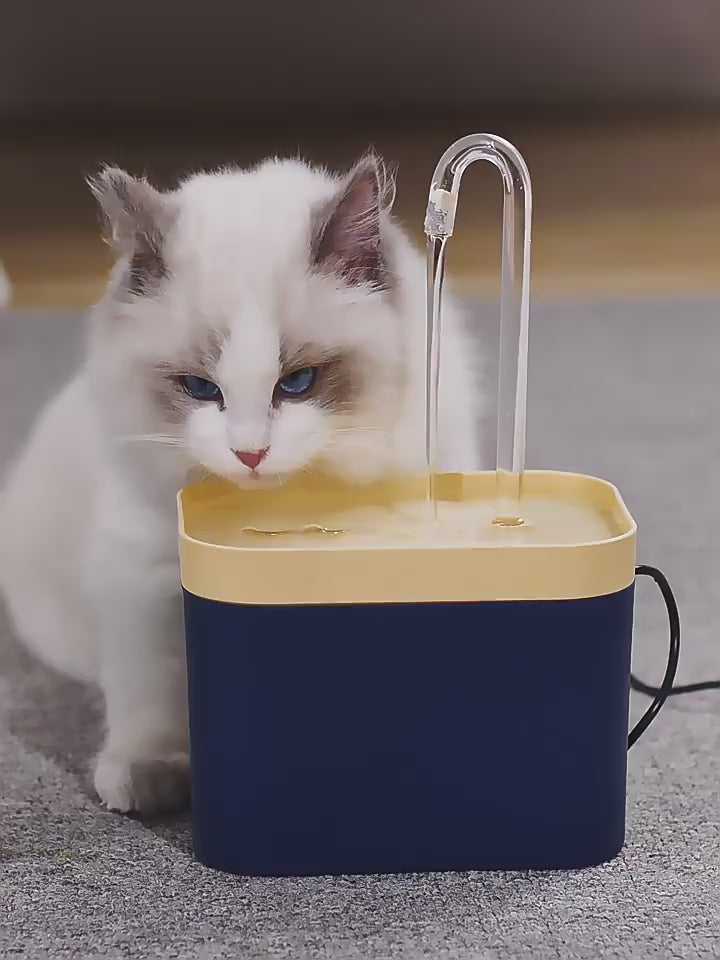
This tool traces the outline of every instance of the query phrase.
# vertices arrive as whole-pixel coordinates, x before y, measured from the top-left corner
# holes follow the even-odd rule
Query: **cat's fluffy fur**
[[[76,678],[101,684],[106,703],[107,735],[94,772],[97,792],[109,809],[147,812],[174,807],[186,800],[188,755],[185,678],[174,497],[194,465],[247,485],[316,465],[345,479],[364,483],[391,472],[422,468],[424,453],[425,333],[424,261],[388,213],[388,181],[379,162],[368,156],[343,178],[295,161],[270,160],[253,170],[191,176],[167,194],[116,169],[105,169],[91,185],[103,209],[118,257],[106,294],[92,313],[86,360],[80,371],[45,408],[8,482],[1,507],[2,583],[20,636],[46,663]],[[468,362],[471,353],[450,300],[444,311],[440,448],[440,464],[454,469],[476,466],[476,391]],[[273,402],[273,390],[282,372],[313,364],[323,373],[316,393],[304,402]],[[219,383],[225,403],[195,401],[181,391],[177,376],[191,373]],[[240,462],[232,450],[270,449],[255,474]]]

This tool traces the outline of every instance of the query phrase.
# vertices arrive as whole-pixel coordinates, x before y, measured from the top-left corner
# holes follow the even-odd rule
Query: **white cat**
[[[271,160],[252,170],[192,176],[165,194],[117,169],[106,169],[90,184],[103,209],[118,257],[106,294],[92,312],[86,359],[81,370],[45,409],[8,481],[0,513],[3,587],[20,636],[47,664],[76,678],[101,684],[106,703],[107,735],[95,769],[95,788],[108,809],[146,813],[174,808],[186,802],[188,754],[184,651],[176,537],[175,495],[192,467],[200,466],[244,486],[314,466],[361,484],[395,471],[420,469],[424,461],[425,335],[424,261],[389,214],[391,184],[378,160],[369,155],[341,179],[297,161]],[[439,458],[453,470],[477,467],[477,393],[471,371],[472,346],[463,333],[456,308],[448,301],[444,314]]]

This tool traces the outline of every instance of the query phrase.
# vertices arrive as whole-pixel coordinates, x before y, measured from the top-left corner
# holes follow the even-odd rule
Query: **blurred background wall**
[[[485,129],[511,138],[527,157],[535,189],[534,285],[539,294],[660,295],[665,291],[717,289],[720,280],[720,0],[425,0],[267,0],[263,3],[224,0],[126,0],[113,4],[89,0],[4,0],[0,8],[0,255],[13,279],[16,305],[84,306],[98,296],[109,261],[83,177],[108,160],[167,185],[186,171],[229,163],[250,164],[271,153],[295,154],[342,167],[371,144],[400,166],[397,211],[419,241],[429,178],[438,156],[454,138]],[[471,292],[497,291],[499,196],[495,171],[477,168],[464,182],[459,227],[451,258],[451,273]]]
[[[57,107],[173,105],[195,103],[311,104],[414,105],[420,104],[551,108],[626,105],[708,104],[720,100],[720,4],[715,0],[499,0],[383,0],[267,0],[263,3],[223,0],[125,0],[112,4],[89,0],[4,0],[0,48],[0,108],[7,112]]]

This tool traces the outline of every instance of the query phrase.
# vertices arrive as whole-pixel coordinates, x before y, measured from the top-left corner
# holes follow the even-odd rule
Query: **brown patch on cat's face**
[[[357,356],[350,352],[332,355],[309,346],[282,356],[279,380],[298,370],[309,367],[316,368],[316,375],[312,385],[308,391],[295,397],[283,394],[276,388],[273,397],[273,404],[277,406],[285,402],[298,403],[311,401],[321,408],[330,412],[340,413],[349,412],[359,399],[362,388],[361,365]]]
[[[188,404],[198,403],[185,392],[179,381],[183,375],[192,375],[215,382],[217,366],[221,356],[226,336],[224,332],[213,330],[208,332],[206,339],[196,344],[183,355],[174,360],[164,361],[149,365],[146,375],[148,379],[149,393],[158,409],[169,423],[182,424],[186,418]]]
[[[351,351],[333,354],[319,347],[308,345],[298,349],[282,349],[278,382],[295,371],[308,367],[315,367],[316,375],[311,387],[304,393],[295,397],[284,393],[276,386],[271,397],[273,406],[278,407],[282,404],[310,402],[324,410],[337,414],[350,413],[359,401],[363,387],[361,359]],[[151,364],[146,372],[149,393],[162,416],[169,423],[181,425],[187,417],[188,405],[200,402],[189,397],[181,385],[180,378],[184,375],[192,375],[216,382],[217,369],[226,337],[213,330],[202,345],[198,345],[177,359]]]
[[[149,367],[147,375],[149,380],[149,393],[156,408],[166,422],[176,425],[181,425],[185,421],[187,414],[187,405],[193,401],[182,388],[178,379],[181,375],[175,365],[167,363]]]

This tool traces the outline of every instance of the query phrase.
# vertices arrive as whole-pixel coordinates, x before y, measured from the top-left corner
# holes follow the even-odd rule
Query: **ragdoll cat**
[[[352,482],[366,483],[393,472],[420,469],[424,462],[425,331],[424,261],[389,214],[391,184],[378,160],[369,155],[341,178],[296,161],[270,160],[253,170],[193,175],[165,194],[117,169],[105,169],[90,185],[102,208],[118,258],[105,295],[91,313],[86,358],[79,372],[44,409],[6,487],[1,506],[2,584],[17,630],[30,649],[55,669],[102,687],[106,708],[107,734],[95,767],[95,788],[108,809],[149,813],[178,807],[187,801],[188,742],[182,618],[176,536],[175,495],[194,466],[248,487],[313,466]],[[439,458],[445,468],[476,467],[477,411],[468,343],[450,299],[444,313]]]

